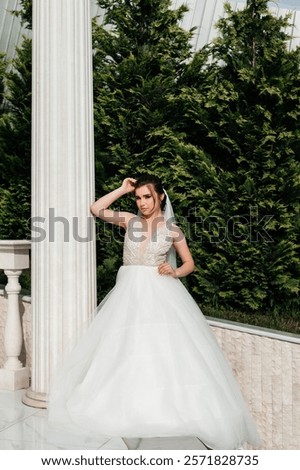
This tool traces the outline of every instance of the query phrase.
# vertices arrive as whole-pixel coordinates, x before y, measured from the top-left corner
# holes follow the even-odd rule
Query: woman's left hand
[[[171,265],[167,262],[164,262],[158,266],[158,271],[160,275],[169,275],[173,277],[176,277],[176,275],[175,271]]]

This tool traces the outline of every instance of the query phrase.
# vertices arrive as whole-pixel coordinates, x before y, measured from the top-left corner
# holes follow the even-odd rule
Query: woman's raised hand
[[[122,186],[121,186],[125,193],[131,192],[134,191],[135,187],[135,185],[136,179],[128,177],[129,178],[125,178],[122,183]]]

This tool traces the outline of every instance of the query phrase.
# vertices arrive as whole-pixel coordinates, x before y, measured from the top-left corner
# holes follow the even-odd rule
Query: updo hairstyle
[[[156,176],[145,173],[146,174],[141,174],[137,179],[135,183],[135,189],[139,188],[146,185],[147,186],[151,185],[150,189],[152,196],[154,196],[152,188],[154,188],[154,190],[158,195],[162,195],[163,194],[164,196],[160,203],[160,207],[162,211],[165,209],[166,201],[166,195],[163,188],[163,185],[160,179]]]

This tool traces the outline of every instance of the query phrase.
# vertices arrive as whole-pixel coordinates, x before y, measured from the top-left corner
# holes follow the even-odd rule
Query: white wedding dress
[[[161,225],[150,240],[140,241],[129,227],[125,235],[123,263],[118,272],[115,286],[99,306],[97,314],[89,328],[66,361],[63,369],[55,379],[51,388],[49,404],[49,423],[52,428],[76,434],[83,439],[90,437],[137,437],[196,436],[209,447],[215,449],[239,449],[247,442],[255,446],[259,446],[259,439],[255,424],[250,415],[233,374],[211,330],[199,308],[180,280],[169,276],[159,275],[157,267],[165,259],[172,243],[167,225]]]

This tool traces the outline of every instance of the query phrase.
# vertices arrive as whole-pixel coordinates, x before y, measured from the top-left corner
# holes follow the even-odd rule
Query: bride
[[[172,215],[170,202],[159,178],[146,174],[136,179],[126,178],[120,187],[97,200],[91,207],[92,213],[102,219],[125,229],[123,263],[118,272],[115,286],[100,304],[93,322],[66,361],[62,371],[56,377],[50,391],[49,408],[49,422],[56,427],[85,436],[98,436],[132,438],[182,436],[196,436],[210,449],[239,449],[247,442],[257,447],[260,443],[255,424],[247,408],[233,373],[200,309],[179,279],[193,272],[194,262],[183,233],[175,224]],[[130,192],[134,193],[139,215],[108,209],[118,198]],[[180,266],[176,267],[176,253],[181,261]]]

